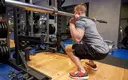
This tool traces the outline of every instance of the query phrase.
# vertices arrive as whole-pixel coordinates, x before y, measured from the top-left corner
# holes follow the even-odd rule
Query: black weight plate
[[[5,39],[4,41],[4,45],[7,45],[7,41]]]
[[[3,40],[0,40],[0,45],[3,46]]]
[[[2,32],[3,38],[7,38],[7,34],[6,36],[7,33],[6,30],[5,26],[6,27],[4,23],[5,22],[2,23],[3,27],[3,34]]]
[[[10,57],[9,48],[6,46],[6,51],[7,61]]]
[[[2,47],[4,44],[2,39],[1,42]]]
[[[0,64],[2,61],[2,56],[1,49],[1,45],[0,47]]]
[[[4,28],[3,23],[1,23],[1,28],[2,26],[1,31],[1,38],[3,38],[3,34],[4,30],[3,32]]]
[[[3,63],[3,53],[2,46],[0,46],[0,55],[1,57],[0,62]]]
[[[3,62],[4,56],[3,58],[4,55],[2,46],[0,46],[1,52],[1,62]]]
[[[6,46],[6,40],[3,40],[2,43],[3,46]]]
[[[5,46],[2,46],[3,52],[3,59],[4,61],[6,59],[5,55],[6,56]]]
[[[8,59],[8,55],[7,50],[7,46],[5,46],[5,52],[6,62]]]
[[[3,51],[2,46],[0,46],[1,52],[1,56],[3,59]]]
[[[4,40],[1,40],[1,45],[4,46],[5,45]]]
[[[2,40],[0,40],[0,47],[2,44]]]
[[[1,32],[2,30],[2,25],[0,21],[0,39],[2,35],[1,33],[3,32]]]
[[[4,46],[4,57],[5,57],[4,61],[8,61],[9,57],[9,55],[7,51],[7,46]]]
[[[55,26],[53,24],[49,24],[49,34],[54,34],[55,32]]]
[[[4,38],[4,34],[5,32],[4,27],[5,27],[2,21],[2,38]]]
[[[7,46],[3,46],[3,54],[4,52],[3,60],[4,62],[8,60],[7,56],[6,47]]]
[[[7,22],[2,23],[4,24],[4,26],[5,34],[4,32],[6,39],[7,37],[8,31],[8,27],[6,23]]]
[[[4,54],[4,61],[7,61],[7,57],[6,46],[3,46]]]
[[[1,28],[2,26],[1,31],[1,35],[0,33],[1,37],[2,39],[3,37],[4,33],[3,35],[4,31],[4,26],[2,22],[1,24]]]

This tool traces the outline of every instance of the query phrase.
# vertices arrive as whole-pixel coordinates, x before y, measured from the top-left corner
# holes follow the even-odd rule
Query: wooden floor
[[[29,66],[43,73],[44,73],[49,76],[52,77],[52,80],[74,80],[68,77],[68,72],[72,72],[77,70],[76,69],[74,65],[67,56],[62,55],[58,53],[42,52],[43,53],[39,53],[33,56],[31,56],[31,61],[29,62],[28,63]],[[126,69],[121,68],[113,66],[110,65],[97,62],[96,63],[98,66],[98,71],[93,71],[84,64],[85,62],[85,60],[82,60],[82,61],[83,66],[87,69],[90,78],[87,80],[128,80],[128,70]]]
[[[43,52],[41,53],[39,53],[33,56],[30,56],[31,59],[32,60],[28,62],[28,65],[33,68],[53,78],[51,79],[54,80],[74,80],[68,77],[68,72],[71,72],[76,71],[76,67],[75,66],[66,55],[63,55],[59,53]],[[85,60],[82,60],[82,62],[83,66],[87,69],[90,78],[87,80],[128,80],[128,69],[125,69],[118,67],[106,64],[98,62],[95,63],[98,65],[98,71],[93,71],[84,64],[85,62]],[[12,39],[10,42],[10,47],[16,47],[14,46],[14,42]]]

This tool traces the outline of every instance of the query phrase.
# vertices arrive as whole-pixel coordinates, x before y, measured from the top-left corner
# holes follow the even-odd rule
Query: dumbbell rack
[[[1,40],[2,37],[2,41],[0,41],[0,53],[0,57],[5,56],[3,57],[6,57],[2,60],[1,60],[2,58],[0,58],[0,62],[1,61],[5,62],[19,71],[20,71],[19,73],[23,74],[20,76],[20,80],[22,78],[24,80],[50,80],[52,79],[48,76],[44,74],[37,71],[36,70],[29,67],[28,66],[24,56],[22,52],[20,51],[18,34],[18,27],[20,27],[20,9],[18,8],[13,8],[14,12],[13,10],[14,16],[14,34],[15,50],[15,54],[14,52],[15,57],[12,58],[14,59],[10,59],[7,57],[10,57],[10,50],[9,46],[10,48],[10,44],[9,40],[10,42],[9,36],[10,38],[9,33],[9,28],[7,22],[7,18],[6,18],[7,16],[5,2],[5,0],[0,0],[0,25],[3,25],[1,26],[3,27],[0,26],[0,33],[2,33],[4,34],[0,34],[0,40]],[[17,73],[16,74],[16,76],[11,76],[12,79],[10,80],[19,80],[18,76],[17,78]],[[2,56],[1,55],[1,53],[3,50]],[[14,71],[12,75],[15,74],[15,73]],[[27,75],[29,77],[24,77]],[[8,50],[5,49],[8,48]],[[3,47],[4,46],[6,47]],[[5,51],[7,52],[4,52]],[[6,58],[8,59],[5,59]]]

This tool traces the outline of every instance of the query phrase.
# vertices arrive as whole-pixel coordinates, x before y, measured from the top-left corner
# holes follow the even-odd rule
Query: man
[[[85,64],[87,65],[93,69],[93,70],[97,70],[97,66],[96,65],[93,61],[94,60],[99,60],[104,59],[107,55],[109,51],[108,45],[105,43],[103,39],[98,32],[96,27],[95,20],[94,21],[90,19],[87,19],[86,16],[86,6],[82,4],[78,4],[80,5],[75,6],[74,11],[75,17],[70,20],[70,22],[69,26],[71,35],[73,40],[74,40],[75,44],[71,45],[67,45],[65,48],[65,50],[67,54],[72,61],[76,66],[78,71],[77,72],[69,73],[69,75],[71,78],[88,79],[89,77],[86,71],[82,65],[80,61],[80,59],[89,59],[89,62]]]

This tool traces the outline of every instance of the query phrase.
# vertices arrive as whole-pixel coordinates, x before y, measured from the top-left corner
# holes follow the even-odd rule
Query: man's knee
[[[66,53],[72,52],[73,51],[72,47],[72,43],[71,45],[67,45],[65,48]]]

